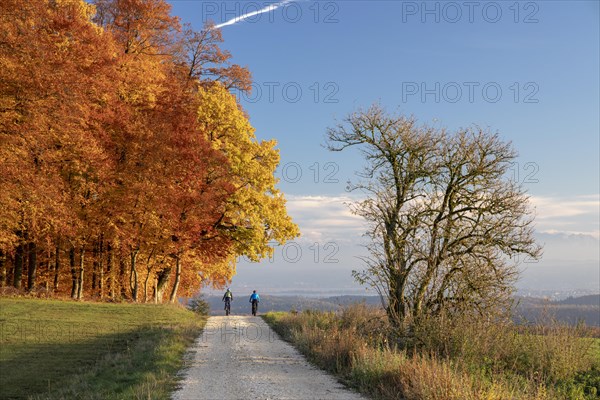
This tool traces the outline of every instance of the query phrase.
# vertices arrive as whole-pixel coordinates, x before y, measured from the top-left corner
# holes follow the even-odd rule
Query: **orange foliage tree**
[[[273,174],[279,158],[274,141],[256,142],[253,130],[229,89],[250,90],[250,75],[246,68],[230,64],[230,54],[220,49],[221,33],[210,25],[196,33],[170,14],[170,7],[164,0],[98,0],[92,5],[82,0],[33,0],[25,4],[18,0],[4,0],[0,5],[0,203],[0,285],[32,290],[38,286],[55,295],[162,302],[167,292],[170,301],[198,290],[201,285],[223,286],[235,273],[235,258],[243,254],[257,260],[269,254],[271,241],[282,243],[298,235],[298,229],[286,213],[284,197],[277,191]]]

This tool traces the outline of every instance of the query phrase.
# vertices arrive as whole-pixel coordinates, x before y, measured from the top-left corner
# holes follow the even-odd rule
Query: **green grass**
[[[205,319],[177,305],[115,304],[46,300],[0,298],[0,399],[167,399],[176,384],[176,374],[183,364],[182,358],[185,351],[202,329]]]

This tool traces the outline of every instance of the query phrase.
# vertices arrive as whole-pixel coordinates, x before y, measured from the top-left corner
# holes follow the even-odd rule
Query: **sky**
[[[236,93],[260,140],[277,139],[282,161],[276,173],[288,202],[288,212],[301,229],[302,237],[276,249],[273,258],[254,265],[241,259],[231,287],[241,291],[254,289],[275,293],[361,293],[365,290],[355,283],[350,272],[364,267],[358,257],[365,255],[364,221],[350,213],[348,206],[358,195],[347,191],[347,181],[354,181],[364,162],[356,151],[329,153],[324,147],[326,129],[342,121],[349,113],[377,102],[390,111],[414,116],[421,122],[452,130],[473,125],[489,128],[514,145],[519,154],[514,165],[513,178],[526,187],[536,214],[536,236],[545,249],[542,259],[534,263],[524,259],[520,290],[562,290],[600,292],[600,163],[599,3],[595,1],[396,1],[350,0],[334,1],[286,0],[282,2],[169,0],[175,14],[198,30],[209,20],[220,26],[224,40],[223,47],[232,53],[233,62],[249,68],[254,81],[252,94]]]

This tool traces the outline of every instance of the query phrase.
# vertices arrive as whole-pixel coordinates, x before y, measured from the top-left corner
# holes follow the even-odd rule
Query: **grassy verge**
[[[545,400],[596,400],[600,391],[600,352],[597,339],[580,338],[578,329],[557,326],[551,329],[522,333],[512,325],[482,326],[464,321],[454,326],[445,326],[438,321],[415,333],[417,340],[401,346],[396,342],[383,312],[362,306],[353,306],[340,313],[306,312],[296,314],[288,313],[268,313],[263,317],[283,338],[291,342],[314,363],[335,374],[349,385],[377,399],[435,400],[504,399]]]
[[[176,384],[176,373],[181,368],[185,351],[202,329],[206,320],[180,306],[166,305],[119,304],[91,303],[51,300],[14,299],[0,298],[0,399],[167,399]]]

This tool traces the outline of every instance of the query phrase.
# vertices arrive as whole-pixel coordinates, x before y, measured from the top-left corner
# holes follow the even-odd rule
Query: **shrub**
[[[202,295],[199,296],[194,298],[193,298],[188,302],[187,307],[187,308],[196,313],[202,316],[207,316],[210,312],[210,306],[208,302],[206,301]]]

